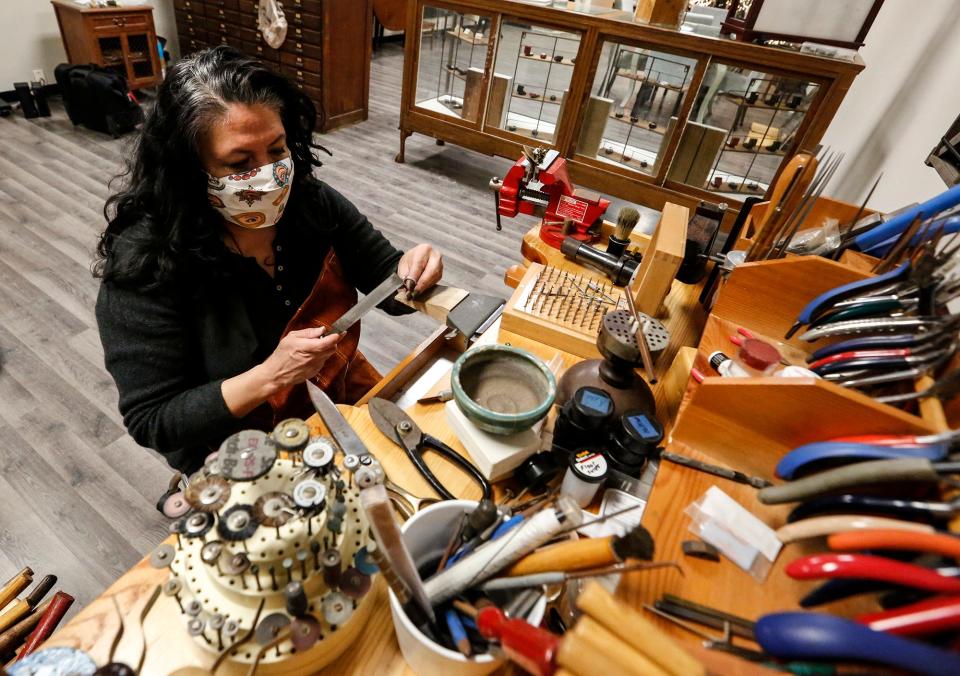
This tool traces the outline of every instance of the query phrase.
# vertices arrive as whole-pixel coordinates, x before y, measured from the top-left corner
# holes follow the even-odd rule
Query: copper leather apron
[[[360,322],[356,322],[345,334],[337,345],[335,353],[330,356],[318,374],[311,379],[337,403],[354,404],[382,378],[379,372],[370,364],[359,350]],[[325,258],[321,272],[310,294],[288,323],[281,336],[286,336],[289,332],[306,328],[325,327],[329,329],[335,321],[358,301],[357,290],[346,280],[340,263],[332,247]],[[314,410],[307,393],[306,386],[302,383],[276,393],[268,401],[273,410],[274,424],[286,418],[293,417],[308,418]]]

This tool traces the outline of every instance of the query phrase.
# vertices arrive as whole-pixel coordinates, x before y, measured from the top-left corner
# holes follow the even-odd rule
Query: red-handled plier
[[[898,348],[896,349],[870,350],[859,350],[843,352],[824,357],[807,365],[807,368],[813,370],[832,363],[847,361],[853,359],[861,359],[888,357],[904,357],[909,356],[913,353],[910,348]]]
[[[960,596],[938,596],[895,609],[859,615],[855,620],[874,630],[900,635],[922,635],[960,629]]]
[[[820,554],[801,558],[789,563],[785,570],[789,576],[795,579],[859,579],[880,581],[934,592],[960,594],[960,579],[945,576],[919,566],[876,556],[852,554]]]

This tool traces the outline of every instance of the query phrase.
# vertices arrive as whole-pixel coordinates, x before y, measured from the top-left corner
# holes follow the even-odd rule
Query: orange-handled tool
[[[643,527],[639,525],[622,536],[612,536],[601,538],[586,538],[562,542],[544,547],[522,558],[506,571],[505,575],[509,577],[556,571],[575,571],[604,566],[624,561],[628,558],[636,558],[646,560],[652,559],[654,551],[654,544],[651,534]]]
[[[21,659],[35,651],[54,631],[74,601],[73,597],[59,590],[54,596],[51,603],[26,641],[17,658]]]
[[[951,535],[882,529],[867,529],[832,534],[827,538],[828,545],[832,550],[843,551],[885,549],[915,551],[938,554],[960,559],[960,538]]]
[[[16,601],[0,614],[0,632],[6,631],[36,607],[57,581],[56,575],[47,575],[39,581],[27,596]]]

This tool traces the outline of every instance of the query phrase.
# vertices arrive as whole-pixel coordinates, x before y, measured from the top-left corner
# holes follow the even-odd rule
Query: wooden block
[[[670,117],[665,131],[664,138],[668,139],[672,138],[674,132],[678,121],[678,117]],[[658,148],[657,156],[651,171],[651,175],[658,177],[663,155],[660,151],[664,148],[662,144],[659,150]]]
[[[671,420],[675,419],[681,407],[690,379],[691,370],[694,366],[694,362],[697,356],[697,348],[686,346],[679,349],[662,381],[662,387],[664,394],[663,402]]]
[[[632,294],[637,310],[653,317],[657,316],[670,288],[683,259],[685,249],[687,224],[689,220],[689,208],[671,203],[666,203],[662,212],[660,221],[643,256],[641,263],[628,286],[628,292]]]
[[[726,131],[720,128],[689,121],[684,126],[681,138],[667,175],[667,179],[699,187],[705,186],[724,142]]]
[[[779,338],[788,344],[808,353],[826,343],[818,341],[815,345],[801,341],[795,336],[787,341],[783,337],[807,303],[821,293],[841,285],[869,278],[871,274],[816,256],[804,256],[742,264],[736,267],[721,289],[713,310],[713,314],[752,331]]]
[[[465,120],[476,121],[479,115],[483,89],[484,76],[484,72],[481,68],[472,67],[468,69],[466,77],[463,102],[462,115]]]
[[[687,6],[686,0],[638,0],[634,17],[639,21],[665,27],[674,28],[680,25],[681,17]]]
[[[444,404],[447,424],[460,441],[478,470],[491,482],[500,481],[510,476],[516,468],[530,456],[539,450],[541,443],[538,431],[543,427],[539,424],[530,429],[508,435],[494,435],[479,429],[467,419],[456,402],[451,400]]]
[[[591,96],[586,105],[583,122],[581,126],[581,130],[577,145],[577,153],[595,158],[599,151],[607,121],[611,112],[614,103],[612,99],[595,96]]]
[[[570,273],[559,268],[532,263],[504,308],[500,328],[532,339],[586,359],[599,358],[596,342],[603,316],[606,312],[626,306],[621,289],[612,286],[608,280],[600,274]],[[587,304],[577,294],[574,284],[582,288],[590,280],[600,287],[600,293],[617,303]]]
[[[447,316],[454,307],[470,294],[466,290],[439,284],[421,293],[414,299],[408,299],[404,290],[397,295],[396,300],[427,315],[441,323],[446,321]]]
[[[506,104],[507,99],[512,89],[512,85],[513,77],[497,73],[494,73],[492,82],[488,96],[486,119],[486,125],[503,129],[506,125],[506,115],[508,108]]]

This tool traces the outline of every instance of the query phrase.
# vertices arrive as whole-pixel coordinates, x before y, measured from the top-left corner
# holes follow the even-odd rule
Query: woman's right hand
[[[301,383],[315,376],[322,368],[327,360],[334,352],[342,334],[325,335],[326,331],[325,327],[294,330],[283,337],[274,352],[265,360],[261,366],[278,390]]]
[[[334,351],[343,334],[324,335],[326,330],[321,327],[293,331],[284,336],[275,350],[264,362],[245,372],[223,381],[221,391],[226,406],[235,417],[243,417],[268,400],[270,396],[286,388],[304,382],[317,374]]]

